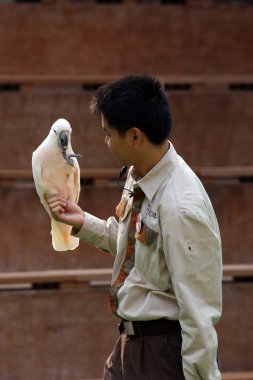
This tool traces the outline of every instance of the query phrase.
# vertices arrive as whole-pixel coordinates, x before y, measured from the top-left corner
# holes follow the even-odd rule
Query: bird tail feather
[[[71,236],[71,231],[72,227],[62,223],[56,221],[52,219],[51,222],[51,228],[52,242],[53,248],[57,251],[64,251],[73,250],[79,246],[79,238],[77,238],[73,236]]]

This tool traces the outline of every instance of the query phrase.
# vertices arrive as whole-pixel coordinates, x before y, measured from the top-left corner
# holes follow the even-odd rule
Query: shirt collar
[[[170,146],[167,152],[157,164],[143,177],[139,180],[136,181],[134,187],[138,186],[142,189],[149,201],[153,201],[152,200],[155,194],[165,179],[169,176],[176,166],[178,162],[178,156],[174,147],[170,141]],[[134,171],[134,169],[132,166],[131,170]]]

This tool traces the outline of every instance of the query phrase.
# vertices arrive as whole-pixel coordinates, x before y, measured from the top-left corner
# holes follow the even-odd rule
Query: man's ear
[[[130,143],[136,145],[137,145],[142,141],[143,135],[142,131],[138,128],[136,127],[134,127],[128,130],[128,138],[130,139]]]

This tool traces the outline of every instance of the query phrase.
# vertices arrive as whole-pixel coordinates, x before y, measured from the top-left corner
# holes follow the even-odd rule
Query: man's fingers
[[[65,209],[67,205],[67,201],[62,199],[61,200],[57,199],[55,200],[48,201],[48,204],[51,210],[52,210],[57,207],[61,207],[61,208]]]
[[[54,196],[47,197],[47,203],[50,204],[56,202],[66,202],[66,200],[62,197],[61,197],[58,195],[52,195]]]
[[[58,214],[63,213],[65,212],[65,208],[64,208],[60,206],[57,206],[51,209],[52,213]]]

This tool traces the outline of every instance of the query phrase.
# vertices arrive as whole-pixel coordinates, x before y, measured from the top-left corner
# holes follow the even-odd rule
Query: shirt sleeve
[[[108,252],[115,256],[117,252],[117,242],[118,228],[118,224],[117,220],[113,217],[108,218],[107,220],[103,220],[96,217],[86,212],[84,214],[84,222],[81,228],[78,232],[72,229],[72,235],[79,238],[96,247],[101,250]]]
[[[215,231],[207,217],[197,213],[195,214],[183,212],[172,220],[165,222],[163,226],[164,233],[165,255],[169,269],[172,282],[180,311],[179,318],[182,329],[182,356],[184,373],[187,380],[217,380],[222,379],[217,364],[217,335],[214,327],[221,315],[222,292],[222,276],[221,245],[219,231]]]

